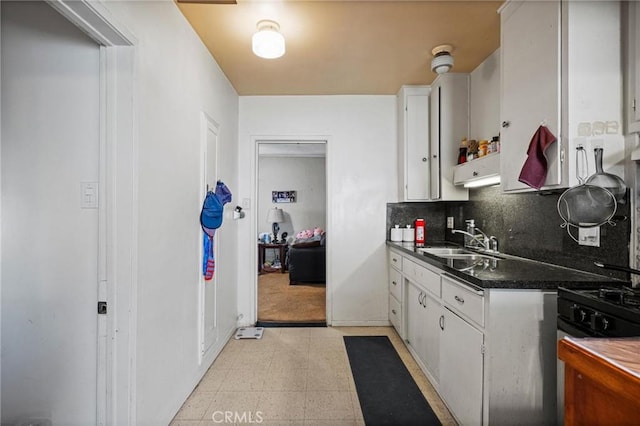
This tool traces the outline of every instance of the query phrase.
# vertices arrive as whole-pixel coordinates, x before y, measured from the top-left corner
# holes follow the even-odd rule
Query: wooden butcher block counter
[[[575,338],[567,337],[558,343],[558,357],[565,362],[565,425],[640,425],[640,338]]]

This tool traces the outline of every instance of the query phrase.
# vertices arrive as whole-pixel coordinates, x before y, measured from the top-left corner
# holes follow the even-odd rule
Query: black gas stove
[[[570,289],[559,287],[558,292],[558,328],[575,337],[625,337],[640,336],[640,290],[624,286],[619,287],[603,287],[592,289]]]

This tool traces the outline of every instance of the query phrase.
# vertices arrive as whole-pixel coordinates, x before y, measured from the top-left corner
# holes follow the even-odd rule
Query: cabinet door
[[[441,318],[440,363],[440,389],[442,397],[460,424],[469,425],[482,425],[483,381],[483,347],[484,337],[482,333],[445,307]]]
[[[424,299],[424,320],[425,324],[424,331],[425,335],[424,346],[425,363],[435,380],[439,381],[440,349],[440,318],[442,314],[442,308],[439,302],[426,293]]]
[[[405,302],[407,313],[406,332],[407,338],[407,342],[412,348],[422,363],[424,364],[425,360],[424,351],[425,344],[424,321],[424,308],[422,304],[425,293],[412,283],[408,281],[407,290],[407,298]]]
[[[441,105],[442,85],[441,80],[435,80],[431,87],[431,94],[430,98],[431,110],[431,120],[430,129],[431,133],[430,142],[430,169],[429,192],[432,199],[439,199],[441,195],[440,188],[440,146],[441,112]]]
[[[531,189],[517,180],[526,159],[528,146],[537,128],[544,122],[550,131],[559,139],[560,89],[561,74],[560,69],[560,30],[560,1],[537,1],[533,2],[510,2],[501,13],[501,53],[502,57],[501,106],[501,120],[503,124],[501,131],[501,166],[502,186],[504,191],[513,191]],[[561,184],[560,140],[547,148],[548,169],[546,186]]]
[[[429,141],[429,97],[425,94],[411,94],[406,97],[406,120],[405,124],[406,128],[406,189],[407,201],[422,200],[429,200],[429,163],[428,159]]]
[[[449,73],[438,76],[432,85],[431,100],[430,174],[430,200],[468,200],[468,192],[466,188],[455,186],[453,182],[453,170],[457,162],[460,144],[463,138],[469,138],[469,75],[460,73]]]

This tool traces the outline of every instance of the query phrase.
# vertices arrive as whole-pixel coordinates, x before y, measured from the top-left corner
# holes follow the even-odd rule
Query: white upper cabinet
[[[546,150],[548,170],[544,189],[561,188],[576,184],[576,146],[581,145],[588,151],[589,174],[595,172],[593,149],[597,147],[605,148],[605,170],[623,176],[624,140],[622,133],[622,84],[620,34],[620,3],[605,1],[538,1],[532,2],[510,1],[501,9],[501,173],[503,190],[511,192],[527,191],[532,189],[518,180],[531,139],[540,125],[545,124],[558,140]]]
[[[464,188],[453,186],[453,169],[456,164],[461,140],[468,136],[469,117],[468,97],[469,85],[468,74],[445,74],[438,77],[431,86],[403,86],[398,94],[399,192],[401,201],[468,200],[468,191]]]
[[[399,190],[401,201],[424,201],[429,199],[429,98],[430,88],[426,86],[403,86],[398,94],[398,109],[399,177]]]
[[[457,164],[461,140],[469,137],[469,74],[447,73],[438,76],[431,86],[431,106],[430,171],[430,200],[468,200],[468,189],[454,185],[454,168]]]
[[[527,147],[536,130],[543,121],[554,135],[559,136],[560,110],[560,4],[554,1],[544,2],[510,2],[501,12],[501,51],[502,55],[501,92],[501,181],[504,192],[530,188],[517,180],[527,156]],[[546,182],[548,186],[561,184],[561,153],[557,142],[547,150],[548,170]]]
[[[628,133],[640,132],[640,8],[637,2],[624,2],[625,10],[623,14],[628,19],[626,23],[627,27],[626,41],[627,43],[627,63],[628,79],[627,83],[628,91],[627,101],[625,107],[627,113]]]

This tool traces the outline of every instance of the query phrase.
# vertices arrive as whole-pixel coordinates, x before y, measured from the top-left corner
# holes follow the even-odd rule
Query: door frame
[[[198,346],[197,350],[198,356],[198,364],[201,365],[205,359],[209,359],[213,348],[218,339],[217,308],[217,274],[214,273],[213,278],[209,281],[205,281],[203,274],[199,272],[198,277]],[[208,139],[210,133],[214,135],[215,141],[214,151],[215,159],[214,169],[217,175],[219,162],[218,150],[220,131],[220,124],[204,111],[201,112],[200,159],[200,180],[201,184],[200,191],[203,200],[208,191],[215,191],[217,187],[208,185],[208,183],[216,180],[218,176],[207,176],[207,166],[209,150]],[[207,311],[206,298],[206,286],[211,287],[214,293],[214,318],[215,340],[208,347],[206,344],[206,315]],[[198,269],[200,272],[202,268],[203,250],[203,237],[202,232],[198,232],[198,240],[197,238],[199,256],[198,259],[199,264]],[[216,231],[214,249],[214,259],[218,259],[219,234]]]
[[[108,314],[98,318],[97,425],[128,425],[136,423],[136,328],[137,306],[137,221],[138,143],[135,128],[136,119],[135,110],[137,95],[135,84],[136,64],[135,47],[138,43],[136,37],[117,21],[102,3],[85,0],[44,0],[52,7],[84,32],[100,46],[100,144],[98,286],[98,300],[107,300]]]
[[[332,201],[330,164],[331,166],[331,137],[326,135],[268,135],[264,136],[251,136],[251,143],[252,154],[251,158],[253,204],[256,212],[251,223],[250,242],[251,246],[250,253],[252,253],[251,265],[257,265],[258,259],[257,235],[259,218],[257,214],[258,198],[258,174],[259,144],[285,144],[298,143],[302,144],[319,143],[324,143],[326,148],[325,158],[326,212],[326,243],[330,248],[333,241],[331,230],[333,228],[331,211]],[[331,251],[328,250],[326,256],[326,323],[329,327],[332,322],[332,268]],[[253,307],[251,323],[256,324],[258,317],[258,273],[253,273],[253,285],[251,289],[251,298]]]

